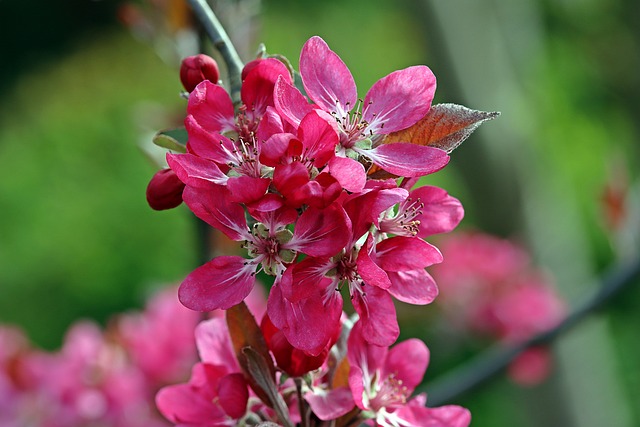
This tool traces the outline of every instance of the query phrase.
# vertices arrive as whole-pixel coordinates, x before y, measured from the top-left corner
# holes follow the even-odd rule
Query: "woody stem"
[[[220,53],[227,67],[230,89],[230,95],[235,105],[240,102],[241,77],[241,71],[244,65],[222,25],[206,1],[207,0],[187,0],[215,47]]]

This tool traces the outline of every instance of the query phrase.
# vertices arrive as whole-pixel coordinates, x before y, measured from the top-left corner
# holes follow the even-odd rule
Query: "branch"
[[[241,77],[241,72],[244,65],[231,41],[223,27],[206,1],[207,0],[187,0],[198,19],[201,23],[216,49],[219,51],[227,67],[230,87],[230,95],[235,105],[240,102]]]
[[[531,347],[549,344],[589,315],[599,309],[626,288],[640,278],[640,259],[633,263],[622,266],[608,273],[601,281],[602,285],[593,295],[580,304],[555,328],[539,334],[520,344],[507,348],[496,348],[485,352],[466,364],[443,377],[432,384],[428,384],[419,391],[428,391],[429,398],[428,400],[429,406],[438,406],[450,402],[482,385],[500,373],[521,353]]]

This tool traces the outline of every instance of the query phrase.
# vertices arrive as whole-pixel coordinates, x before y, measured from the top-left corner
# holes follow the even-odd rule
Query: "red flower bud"
[[[219,78],[219,69],[216,61],[209,56],[202,54],[190,56],[183,59],[180,70],[180,79],[185,89],[190,92],[200,83],[205,80],[208,80],[215,84]]]
[[[182,195],[185,185],[177,176],[172,169],[167,168],[159,171],[155,174],[147,186],[146,195],[147,200],[150,207],[155,210],[164,210],[173,208],[179,206],[182,202]]]

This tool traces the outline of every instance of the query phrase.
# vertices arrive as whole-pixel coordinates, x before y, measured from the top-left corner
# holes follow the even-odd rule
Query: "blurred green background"
[[[553,274],[561,294],[572,304],[590,294],[598,284],[592,279],[612,265],[638,256],[640,127],[640,4],[635,0],[555,0],[342,1],[244,0],[237,9],[230,0],[216,4],[247,61],[262,41],[270,53],[284,53],[296,66],[300,48],[310,35],[321,35],[352,69],[361,95],[379,78],[398,68],[427,63],[438,77],[437,102],[456,102],[476,109],[503,112],[498,120],[487,124],[454,153],[450,165],[427,181],[443,187],[463,202],[467,215],[461,226],[516,239],[530,249],[537,263]],[[177,0],[138,2],[138,9],[123,8],[123,2],[76,0],[62,2],[30,1],[0,1],[0,160],[0,322],[20,325],[39,346],[57,348],[68,325],[82,316],[104,321],[113,313],[140,306],[150,291],[161,284],[177,282],[197,264],[195,223],[186,208],[154,213],[146,204],[144,191],[156,168],[150,139],[154,131],[180,122],[185,103],[179,96],[178,59],[195,41],[185,30],[185,12]],[[472,409],[475,426],[640,426],[640,291],[636,285],[601,312],[568,333],[554,348],[557,366],[554,375],[540,387],[522,390],[501,377],[479,390],[455,401]],[[433,352],[427,382],[476,352],[438,357],[438,342],[429,342],[428,317],[415,317],[430,310],[425,307],[400,311],[404,337],[422,336]],[[618,222],[608,221],[603,195],[607,188],[624,201]]]

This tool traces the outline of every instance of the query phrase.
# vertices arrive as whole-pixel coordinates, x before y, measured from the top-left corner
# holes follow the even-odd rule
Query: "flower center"
[[[296,255],[296,251],[286,248],[286,243],[292,239],[293,235],[289,230],[285,229],[278,230],[274,233],[262,223],[256,223],[251,230],[251,239],[244,242],[242,246],[247,249],[249,256],[255,259],[251,263],[260,263],[263,271],[267,274],[275,276],[284,272],[285,268],[284,264],[292,263]]]
[[[352,148],[357,142],[373,136],[372,132],[369,130],[369,135],[367,135],[367,128],[369,127],[369,123],[364,119],[363,121],[361,109],[363,101],[359,99],[354,108],[343,112],[338,103],[337,111],[332,111],[331,113],[338,123],[340,130],[340,145],[346,149]],[[345,103],[347,108],[350,106],[349,103]]]
[[[398,205],[398,211],[394,215],[392,208],[385,213],[379,223],[379,230],[384,233],[389,233],[400,236],[406,236],[410,237],[415,236],[418,232],[421,221],[416,218],[423,214],[422,209],[424,206],[420,199],[407,198]]]
[[[392,374],[382,381],[374,381],[374,385],[373,390],[370,390],[369,405],[372,410],[377,412],[383,408],[391,409],[403,406],[406,404],[408,395],[408,390],[406,386],[404,386],[402,380],[397,379],[395,374]]]

